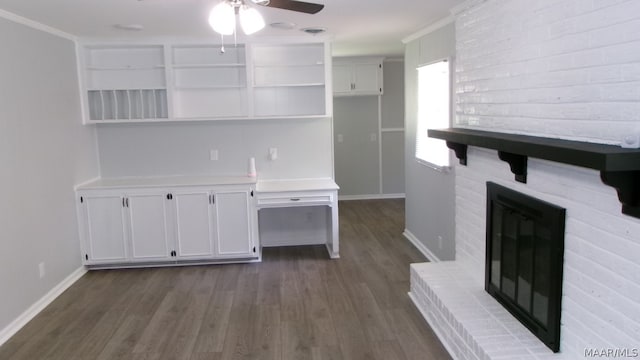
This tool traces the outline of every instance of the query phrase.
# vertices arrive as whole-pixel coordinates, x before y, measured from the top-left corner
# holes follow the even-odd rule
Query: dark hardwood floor
[[[119,359],[190,359],[194,360],[241,359],[380,359],[450,359],[443,347],[409,299],[409,263],[426,261],[401,234],[404,228],[404,202],[400,200],[340,201],[340,260],[329,260],[324,246],[264,248],[263,263],[124,270],[92,271],[85,275],[0,348],[0,359],[31,360],[43,359],[70,360]]]

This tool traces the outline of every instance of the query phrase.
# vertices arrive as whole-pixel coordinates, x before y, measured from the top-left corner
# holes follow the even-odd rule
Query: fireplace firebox
[[[565,209],[488,181],[487,186],[487,217],[486,248],[485,289],[515,317],[554,352],[559,352],[565,221]]]

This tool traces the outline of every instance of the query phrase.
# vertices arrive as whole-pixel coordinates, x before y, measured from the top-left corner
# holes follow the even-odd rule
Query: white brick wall
[[[632,131],[640,133],[640,1],[588,0],[542,0],[532,1],[510,0],[489,0],[458,15],[456,23],[457,51],[457,77],[456,126],[476,126],[510,132],[526,133],[596,142],[618,144],[622,136]]]
[[[457,52],[456,77],[456,126],[618,144],[622,136],[632,131],[640,133],[640,1],[634,0],[488,0],[458,13],[456,22]],[[470,148],[467,167],[456,166],[456,260],[481,278],[484,274],[485,182],[492,181],[567,208],[561,350],[582,359],[585,347],[640,348],[640,219],[622,215],[615,190],[603,184],[595,171],[529,158],[527,185],[515,182],[507,164],[499,160],[495,151]]]

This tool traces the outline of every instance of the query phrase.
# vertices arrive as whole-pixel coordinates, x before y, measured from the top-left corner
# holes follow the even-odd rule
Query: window
[[[449,151],[444,140],[428,138],[428,129],[443,128],[450,127],[450,69],[448,60],[443,60],[434,63],[418,67],[418,114],[416,140],[416,159],[420,162],[438,169],[448,168],[450,165],[450,156]]]

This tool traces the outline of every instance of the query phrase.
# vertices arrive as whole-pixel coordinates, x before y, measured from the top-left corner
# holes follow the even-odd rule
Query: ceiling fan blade
[[[282,9],[311,14],[314,14],[320,11],[324,8],[324,4],[319,4],[300,1],[290,0],[270,0],[268,4],[264,5],[264,6]]]

